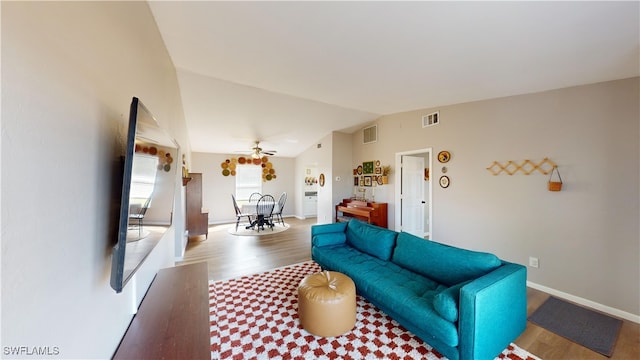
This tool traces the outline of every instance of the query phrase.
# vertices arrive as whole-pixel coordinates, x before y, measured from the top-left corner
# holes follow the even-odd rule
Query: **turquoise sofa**
[[[356,285],[357,292],[449,359],[493,359],[521,334],[526,326],[526,270],[524,266],[503,261],[492,254],[472,251],[454,247],[423,239],[404,232],[400,233],[354,220],[347,223],[315,225],[311,228],[312,246],[311,251],[312,259],[324,269],[341,272],[352,278]]]

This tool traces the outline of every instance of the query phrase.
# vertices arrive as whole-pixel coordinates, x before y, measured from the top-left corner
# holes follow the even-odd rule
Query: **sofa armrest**
[[[330,224],[313,225],[311,228],[311,235],[312,247],[334,246],[344,244],[346,241],[346,235],[345,230],[348,223],[334,223]]]
[[[526,267],[517,264],[505,263],[504,265],[462,287],[460,294],[460,314],[459,321],[460,351],[461,359],[493,359],[512,342],[525,330],[527,315],[526,282]]]

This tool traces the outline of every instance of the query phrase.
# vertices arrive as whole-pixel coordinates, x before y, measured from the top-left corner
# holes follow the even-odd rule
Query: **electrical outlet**
[[[535,268],[539,268],[539,259],[536,257],[529,257],[529,266]]]

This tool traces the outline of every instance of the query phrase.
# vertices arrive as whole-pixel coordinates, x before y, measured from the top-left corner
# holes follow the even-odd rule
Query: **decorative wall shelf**
[[[520,163],[510,160],[503,164],[495,160],[489,167],[485,168],[495,176],[503,172],[509,175],[513,175],[518,172],[521,172],[525,175],[529,175],[535,171],[537,171],[545,175],[549,175],[554,168],[558,165],[546,157],[544,159],[537,163],[527,159]]]

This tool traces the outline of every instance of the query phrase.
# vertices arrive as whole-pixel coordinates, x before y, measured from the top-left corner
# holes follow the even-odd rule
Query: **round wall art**
[[[449,152],[450,151],[442,151],[440,152],[439,152],[437,157],[440,163],[446,163],[450,160],[451,156]]]
[[[441,176],[439,180],[439,183],[442,188],[446,188],[450,185],[450,181],[448,176]]]

